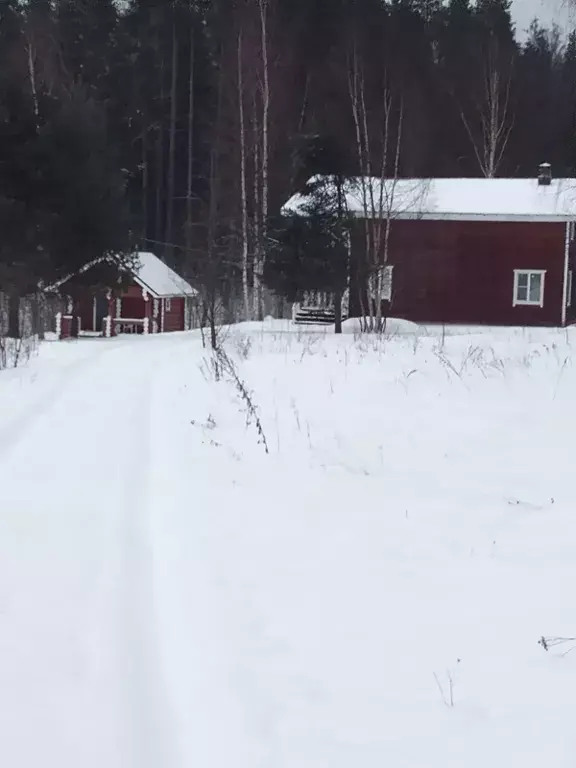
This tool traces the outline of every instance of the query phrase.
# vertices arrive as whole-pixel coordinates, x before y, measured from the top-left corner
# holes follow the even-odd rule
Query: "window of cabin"
[[[514,275],[514,285],[513,306],[526,305],[543,307],[544,299],[545,270],[515,270]]]
[[[381,266],[375,273],[369,275],[369,294],[372,299],[376,300],[379,294],[380,300],[387,301],[392,301],[393,279],[393,265]]]
[[[165,299],[165,310],[166,312],[170,312],[171,310],[171,299]]]

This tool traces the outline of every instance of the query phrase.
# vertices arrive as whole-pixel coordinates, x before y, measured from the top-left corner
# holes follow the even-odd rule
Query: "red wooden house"
[[[381,210],[381,218],[389,222],[388,248],[381,255],[382,280],[372,282],[381,286],[381,299],[386,314],[419,322],[471,324],[564,326],[576,321],[576,299],[573,295],[572,277],[576,264],[575,222],[576,218],[576,179],[552,179],[550,166],[543,164],[536,179],[408,179],[382,182],[377,179],[355,180],[346,185],[346,200],[349,213],[359,220],[351,239],[349,316],[362,315],[362,291],[366,292],[366,279],[360,277],[366,258],[364,218],[374,219],[373,210]],[[284,210],[298,211],[302,203],[301,196],[294,196]]]
[[[197,297],[197,291],[153,253],[143,252],[137,254],[136,266],[124,280],[122,289],[104,290],[67,299],[67,311],[56,315],[56,332],[59,338],[67,338],[80,335],[88,335],[109,337],[124,333],[141,334],[152,334],[186,330],[191,327],[191,320]],[[58,285],[58,292],[66,294],[66,281]]]

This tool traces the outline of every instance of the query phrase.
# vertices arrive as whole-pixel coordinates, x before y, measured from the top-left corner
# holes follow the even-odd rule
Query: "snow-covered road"
[[[0,373],[0,766],[10,768],[352,768],[508,768],[573,767],[576,753],[576,640],[543,650],[540,637],[575,638],[576,529],[573,436],[576,430],[576,368],[571,360],[576,331],[487,329],[437,336],[432,331],[385,340],[289,333],[271,324],[231,329],[225,344],[260,418],[270,452],[266,454],[253,416],[233,382],[215,380],[196,334],[45,345],[27,368]]]
[[[50,383],[27,393],[29,402],[16,419],[4,412],[6,424],[0,436],[0,765],[30,768],[42,763],[63,768],[140,767],[177,766],[174,737],[167,734],[171,721],[162,670],[162,654],[158,644],[152,545],[150,535],[153,515],[161,512],[163,499],[155,495],[156,457],[171,442],[155,409],[163,394],[156,387],[164,368],[191,340],[175,337],[157,344],[121,343],[95,346],[86,357],[64,365]]]

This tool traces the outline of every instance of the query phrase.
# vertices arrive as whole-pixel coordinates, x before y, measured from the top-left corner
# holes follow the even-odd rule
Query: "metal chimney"
[[[552,166],[548,163],[543,163],[539,165],[538,172],[538,184],[541,186],[550,186],[552,179]]]

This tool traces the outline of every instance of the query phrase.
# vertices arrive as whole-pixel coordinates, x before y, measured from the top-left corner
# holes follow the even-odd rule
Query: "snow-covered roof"
[[[159,298],[164,297],[193,296],[198,293],[191,285],[154,254],[150,252],[138,252],[137,257],[137,265],[134,271],[134,276],[138,283],[148,290],[155,296]]]
[[[150,252],[137,252],[136,257],[136,265],[131,272],[140,286],[146,289],[157,298],[168,298],[186,296],[195,296],[198,292],[185,280],[154,254]],[[48,292],[56,291],[77,274],[81,274],[101,263],[107,261],[111,262],[115,257],[105,256],[87,263],[76,273],[67,276],[45,289]]]
[[[398,218],[447,219],[504,221],[525,220],[554,221],[576,219],[576,179],[555,179],[549,186],[539,185],[537,179],[479,178],[409,179],[381,181],[377,178],[362,180],[358,178],[346,181],[345,188],[346,201],[349,212],[360,217],[364,216],[366,208],[363,202],[366,198],[368,213],[381,211],[383,216]],[[301,195],[295,195],[284,205],[283,212],[300,213],[307,199]]]

